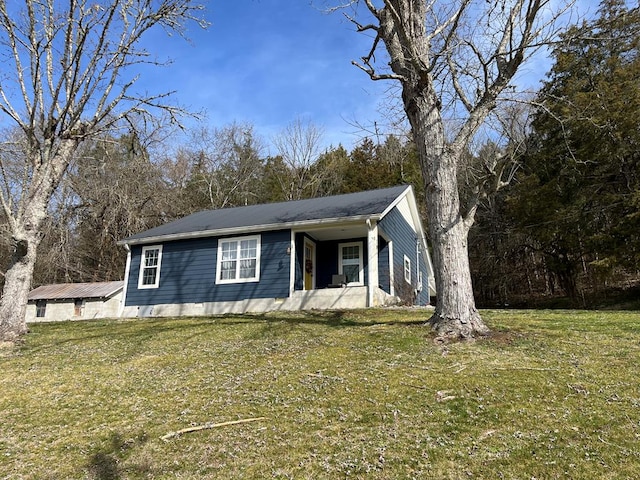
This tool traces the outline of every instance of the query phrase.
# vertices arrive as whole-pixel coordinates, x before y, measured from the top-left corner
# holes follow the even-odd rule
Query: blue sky
[[[367,53],[371,43],[370,37],[355,32],[355,27],[339,13],[326,14],[306,0],[220,0],[209,2],[206,17],[212,26],[203,31],[192,25],[187,33],[190,43],[156,34],[152,39],[162,41],[162,51],[151,44],[148,50],[173,60],[172,66],[153,72],[153,78],[140,78],[140,85],[154,91],[176,90],[175,100],[194,111],[206,111],[206,125],[221,127],[236,121],[253,124],[258,134],[269,139],[298,117],[323,129],[324,144],[351,148],[361,138],[353,134],[357,129],[348,123],[354,120],[368,122],[376,119],[379,102],[390,85],[371,81],[364,72],[351,65],[351,61]]]
[[[153,38],[162,48],[150,45],[151,52],[173,59],[171,67],[153,73],[152,78],[142,78],[139,84],[153,91],[176,90],[175,100],[190,109],[207,113],[206,125],[220,127],[236,122],[252,124],[258,134],[268,140],[297,118],[311,122],[324,130],[324,146],[343,144],[349,150],[361,139],[351,122],[370,124],[380,118],[379,109],[391,82],[372,82],[366,74],[350,63],[369,52],[372,36],[355,32],[354,26],[339,12],[328,14],[320,10],[322,0],[209,0],[206,15],[211,25],[206,31],[191,25],[187,33],[191,43],[157,34]],[[536,85],[548,69],[548,62],[539,58],[523,71],[519,78],[527,77],[527,84]],[[578,0],[580,8],[592,4],[594,0]]]

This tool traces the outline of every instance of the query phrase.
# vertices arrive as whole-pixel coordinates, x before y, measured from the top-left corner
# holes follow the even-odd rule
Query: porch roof
[[[388,188],[312,199],[203,211],[123,239],[119,244],[147,244],[153,242],[219,235],[272,230],[283,228],[315,227],[374,219],[380,219],[411,186],[400,185]]]

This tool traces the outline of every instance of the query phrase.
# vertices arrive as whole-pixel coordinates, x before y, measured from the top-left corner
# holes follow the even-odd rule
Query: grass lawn
[[[380,479],[640,479],[640,314],[636,312],[532,311],[483,311],[483,316],[495,335],[483,341],[439,346],[424,324],[425,310],[385,310],[362,311],[36,324],[21,347],[0,349],[0,479],[241,479],[254,478],[336,479],[345,478]],[[190,432],[162,441],[161,436],[188,427],[248,419],[256,420]]]

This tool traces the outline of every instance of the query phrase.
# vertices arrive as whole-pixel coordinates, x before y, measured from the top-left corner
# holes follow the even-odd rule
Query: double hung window
[[[162,245],[151,246],[143,247],[142,251],[139,277],[138,288],[157,288],[159,285],[161,260],[162,254]]]
[[[347,284],[355,284],[364,285],[363,255],[363,246],[362,242],[352,242],[352,243],[339,244],[339,273],[345,275]]]
[[[221,239],[218,245],[216,283],[234,283],[258,281],[260,268],[260,236],[253,236],[251,237],[244,237]]]
[[[404,278],[407,283],[411,283],[411,262],[409,258],[405,255],[404,258]]]

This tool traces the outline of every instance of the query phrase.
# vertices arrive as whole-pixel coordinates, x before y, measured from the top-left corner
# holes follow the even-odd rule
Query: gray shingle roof
[[[113,281],[111,282],[77,283],[70,283],[46,285],[40,286],[31,291],[28,296],[28,300],[74,299],[89,298],[109,298],[123,288],[124,281]]]
[[[163,237],[176,238],[195,233],[204,234],[243,228],[257,230],[266,226],[272,228],[279,225],[283,226],[303,222],[323,221],[329,219],[338,221],[356,218],[380,215],[404,192],[409,188],[406,184],[388,188],[312,199],[230,208],[198,212],[167,224],[133,235],[121,241],[122,244],[143,243],[148,239],[159,239]]]

